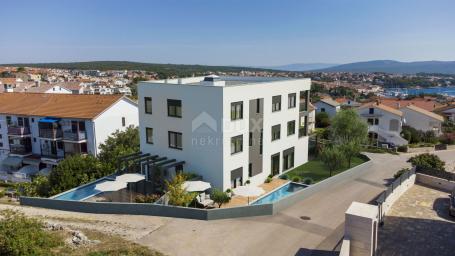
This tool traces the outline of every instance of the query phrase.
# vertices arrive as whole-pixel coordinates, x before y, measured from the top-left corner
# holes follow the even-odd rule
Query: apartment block
[[[246,184],[248,180],[253,184],[262,184],[269,174],[278,175],[297,166],[307,162],[308,153],[309,101],[311,79],[297,79],[262,77],[221,77],[213,76],[197,77],[140,82],[138,86],[139,104],[139,120],[141,147],[142,152],[161,157],[163,162],[185,163],[165,171],[170,175],[182,170],[200,175],[213,186],[224,190]]]
[[[0,155],[4,155],[0,159],[0,171],[14,171],[28,165],[33,165],[40,169],[57,165],[60,160],[69,155],[76,154],[88,154],[97,155],[99,151],[99,145],[105,141],[109,135],[118,130],[123,130],[130,125],[137,126],[138,120],[137,107],[136,103],[125,97],[118,95],[103,96],[97,95],[47,94],[40,93],[5,93],[0,95]]]

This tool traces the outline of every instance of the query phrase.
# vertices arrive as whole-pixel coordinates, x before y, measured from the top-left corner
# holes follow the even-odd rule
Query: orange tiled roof
[[[2,93],[0,96],[0,113],[5,114],[31,116],[47,116],[63,118],[89,119],[93,119],[104,111],[120,99],[122,98],[122,95],[86,95],[64,94],[25,93]]]
[[[408,106],[409,105],[414,105],[418,107],[428,111],[432,111],[437,108],[439,108],[444,105],[433,100],[419,98],[408,100],[403,99],[399,99],[381,98],[380,101],[381,104],[397,109]]]
[[[0,82],[3,84],[16,84],[16,78],[0,78]]]

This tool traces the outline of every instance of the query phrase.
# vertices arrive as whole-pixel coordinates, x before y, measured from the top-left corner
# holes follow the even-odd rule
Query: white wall
[[[187,161],[183,170],[197,173],[203,176],[204,180],[211,182],[212,186],[220,188],[224,190],[231,187],[230,179],[231,171],[238,168],[243,167],[243,183],[248,179],[249,100],[251,99],[264,98],[263,151],[263,172],[250,179],[253,184],[261,184],[270,173],[271,165],[271,155],[280,152],[280,170],[282,166],[282,151],[294,146],[294,167],[307,162],[308,142],[308,137],[298,138],[299,104],[298,92],[310,89],[310,79],[301,79],[299,80],[277,81],[270,83],[258,83],[234,86],[211,86],[176,84],[165,84],[161,81],[156,82],[143,82],[138,85],[141,147],[141,151],[166,157],[170,159],[182,160]],[[182,101],[182,118],[167,117],[167,99],[176,99]],[[168,131],[174,131],[183,133],[183,150],[168,148]],[[192,123],[200,114],[206,112],[201,115],[204,122],[208,114],[209,123],[212,117],[217,127],[217,131],[212,131],[206,126],[196,130],[192,131]],[[243,101],[243,120],[231,121],[231,102]],[[231,138],[238,135],[243,135],[243,151],[231,156]],[[281,123],[281,139],[271,143],[271,126]],[[272,98],[276,95],[282,95],[281,111],[272,113]],[[144,106],[144,97],[152,97],[153,114],[145,114]],[[296,134],[287,137],[287,121],[296,120]],[[154,144],[146,144],[145,127],[153,128]],[[297,93],[296,107],[288,110],[288,93]],[[210,138],[210,145],[201,145],[203,138]]]
[[[126,99],[122,98],[117,102],[106,110],[93,120],[93,129],[87,134],[88,136],[93,132],[95,135],[95,146],[96,144],[95,153],[98,154],[99,152],[99,145],[105,142],[106,139],[113,133],[118,130],[123,131],[129,126],[139,126],[138,115],[138,110],[137,105],[130,101]],[[122,117],[125,117],[125,126],[122,126]],[[88,131],[90,127],[86,127]]]
[[[314,104],[316,108],[316,112],[318,113],[323,112],[322,109],[325,109],[325,113],[327,113],[330,118],[334,117],[340,109],[340,106],[335,107],[324,102],[320,101],[319,101]]]
[[[0,133],[2,138],[0,138],[0,160],[2,159],[1,156],[3,155],[7,155],[9,148],[8,138],[7,133],[7,126],[6,119],[4,115],[0,115]],[[2,143],[2,147],[1,145]]]
[[[405,124],[414,128],[421,131],[435,131],[437,135],[441,133],[442,122],[431,117],[418,112],[408,108],[403,108],[399,110],[402,111],[404,115],[406,122]]]

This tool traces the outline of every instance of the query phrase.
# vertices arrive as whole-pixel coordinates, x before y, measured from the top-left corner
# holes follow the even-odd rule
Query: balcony
[[[360,116],[365,117],[381,117],[384,115],[380,113],[361,113]]]
[[[63,140],[68,141],[74,142],[78,142],[83,141],[87,139],[86,132],[84,131],[73,132],[72,130],[66,130],[68,131],[63,131]]]
[[[31,145],[21,145],[11,144],[10,147],[10,152],[11,154],[20,155],[27,155],[32,154],[32,150]]]
[[[30,129],[27,127],[23,127],[15,125],[12,125],[8,126],[8,135],[15,136],[21,136],[30,135]]]
[[[62,137],[62,131],[59,129],[39,129],[39,137],[42,138],[54,140],[61,139]]]
[[[308,107],[306,103],[304,102],[300,103],[299,104],[299,110],[300,112],[304,112],[308,111]]]

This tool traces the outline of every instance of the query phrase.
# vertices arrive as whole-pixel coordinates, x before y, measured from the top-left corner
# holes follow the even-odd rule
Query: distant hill
[[[158,73],[160,77],[165,78],[171,76],[184,76],[199,75],[204,73],[217,71],[222,72],[239,72],[243,70],[246,71],[265,71],[269,69],[245,67],[221,66],[194,65],[174,64],[163,64],[147,63],[123,61],[93,61],[89,62],[79,62],[57,63],[27,63],[5,64],[1,64],[0,66],[34,67],[45,68],[78,69],[76,70],[99,70],[103,71],[110,70],[143,70]]]
[[[398,73],[405,74],[428,73],[455,74],[455,61],[431,61],[409,62],[402,62],[391,60],[373,60],[375,61],[358,62],[347,64],[340,65],[336,66],[317,70],[317,71],[330,72],[375,72]]]
[[[292,64],[277,66],[261,66],[258,68],[267,68],[276,70],[289,71],[307,71],[319,69],[323,69],[339,65],[339,64],[319,63],[294,63],[296,64]]]

